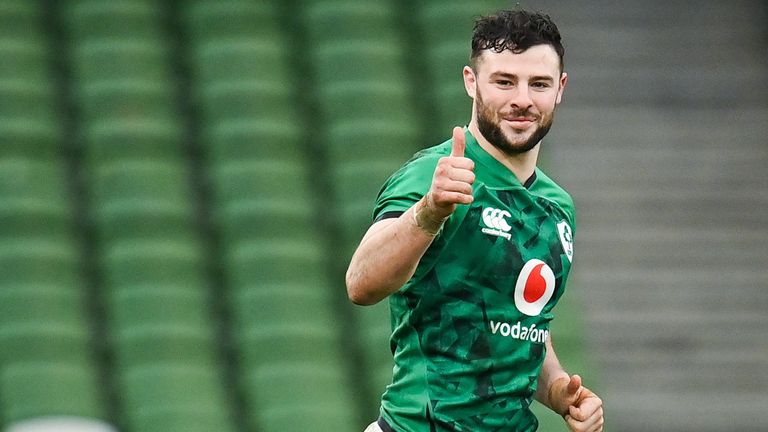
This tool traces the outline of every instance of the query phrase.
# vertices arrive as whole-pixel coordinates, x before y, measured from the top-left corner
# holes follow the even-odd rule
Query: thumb
[[[567,394],[570,396],[576,395],[582,385],[582,378],[578,375],[572,375],[566,389]]]
[[[463,157],[465,152],[466,142],[464,133],[463,128],[459,127],[454,127],[453,132],[453,140],[451,154],[452,157]]]

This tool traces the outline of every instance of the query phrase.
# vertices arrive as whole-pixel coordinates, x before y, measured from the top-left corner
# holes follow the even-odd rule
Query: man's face
[[[561,99],[568,75],[560,72],[559,57],[550,45],[536,45],[519,54],[506,50],[499,53],[489,50],[484,51],[478,59],[474,71],[468,67],[464,69],[465,85],[475,102],[475,113],[479,131],[492,145],[508,155],[514,155],[526,152],[534,148],[548,132],[554,118],[554,112]]]

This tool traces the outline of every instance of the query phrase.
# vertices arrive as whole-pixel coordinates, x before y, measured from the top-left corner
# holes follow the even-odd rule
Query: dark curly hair
[[[472,39],[470,62],[472,68],[476,69],[476,61],[483,51],[488,49],[498,52],[509,50],[515,53],[521,53],[533,46],[545,44],[553,47],[559,58],[561,72],[563,67],[564,48],[562,44],[560,32],[555,24],[547,14],[522,10],[501,10],[497,14],[479,18],[475,22]]]

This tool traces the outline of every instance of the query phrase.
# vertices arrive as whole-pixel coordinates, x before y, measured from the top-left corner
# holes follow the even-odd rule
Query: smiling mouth
[[[509,122],[533,122],[537,119],[536,118],[530,117],[503,117],[503,119]]]

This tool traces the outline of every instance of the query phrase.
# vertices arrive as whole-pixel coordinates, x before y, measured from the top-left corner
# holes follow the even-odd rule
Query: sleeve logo
[[[574,250],[573,245],[573,236],[571,228],[566,221],[561,221],[557,226],[559,234],[560,239],[563,247],[564,252],[569,260],[572,262]]]

